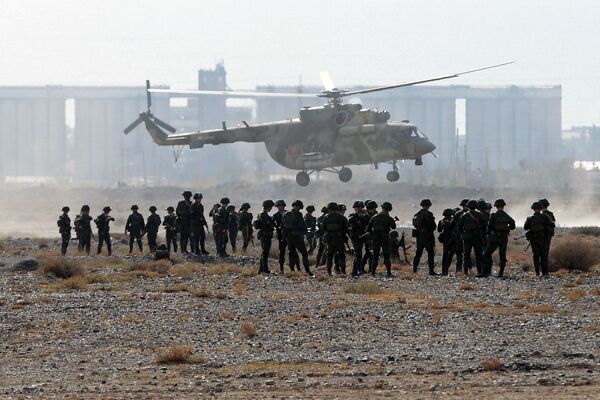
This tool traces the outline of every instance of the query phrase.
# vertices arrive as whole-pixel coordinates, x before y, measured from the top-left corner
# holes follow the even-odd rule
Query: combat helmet
[[[309,212],[314,212],[315,210],[315,209],[314,205],[309,205],[306,207],[306,211]]]
[[[139,209],[138,205],[135,204],[133,205],[129,208],[133,211],[137,211]]]
[[[486,201],[484,199],[481,199],[477,200],[477,210],[481,211],[485,210],[486,205]]]
[[[347,209],[346,205],[344,204],[338,204],[338,210],[341,211],[346,211]]]
[[[228,197],[224,197],[220,199],[220,204],[222,204],[226,205],[230,204],[230,199]]]
[[[70,210],[71,209],[67,206],[63,206],[65,207],[62,207],[62,212],[67,212],[67,214]]]
[[[235,206],[233,205],[228,205],[226,208],[226,209],[228,212],[235,211]]]
[[[330,202],[329,204],[328,202],[327,209],[330,211],[338,211],[338,204],[334,202]]]
[[[497,199],[494,203],[494,207],[502,207],[506,206],[506,203],[504,199]]]
[[[368,210],[372,210],[377,209],[378,205],[375,201],[371,200],[369,200],[366,204],[366,209]]]
[[[365,207],[365,203],[362,201],[358,200],[353,203],[353,208],[363,208]]]
[[[285,201],[281,199],[279,200],[278,200],[273,204],[277,207],[285,207],[286,205]]]
[[[303,209],[304,207],[303,202],[300,200],[296,200],[292,203],[292,207],[296,206],[300,209]]]
[[[468,199],[464,198],[466,199],[460,200],[462,201],[458,204],[462,207],[467,206],[467,205],[469,201],[469,199]]]
[[[185,198],[189,198],[192,197],[192,192],[188,190],[186,190],[182,192],[182,196]]]
[[[445,209],[444,210],[442,214],[446,217],[449,217],[454,215],[454,210],[449,208]]]
[[[486,202],[484,206],[484,210],[491,210],[492,208],[492,204],[488,202]]]
[[[156,206],[152,206],[149,208],[149,212],[153,213],[157,211],[157,207]]]
[[[394,230],[393,229],[390,233],[390,237],[393,238],[398,238],[399,236],[399,235],[398,231]]]
[[[536,201],[531,205],[531,209],[534,210],[541,210],[543,207],[541,203],[542,202]]]
[[[392,210],[392,204],[389,202],[384,202],[381,204],[381,208],[384,210],[387,210],[388,212]]]
[[[109,212],[113,210],[112,209],[110,206],[106,206],[102,209],[104,213],[105,212]]]
[[[194,194],[193,197],[194,200],[201,199],[203,198],[203,195],[200,193],[198,192]]]
[[[169,206],[164,210],[169,211],[175,211],[174,207],[170,206]]]
[[[262,204],[263,208],[268,209],[266,208],[271,208],[275,205],[273,201],[271,200],[264,200]]]
[[[329,212],[329,208],[328,210],[327,206],[324,206],[323,208],[322,206],[321,213],[323,213],[325,214]]]
[[[474,210],[477,209],[478,203],[478,201],[476,200],[469,200],[467,204],[467,206],[470,210]]]
[[[542,208],[546,208],[549,207],[550,204],[548,200],[544,198],[545,199],[541,199],[538,201],[542,206]]]
[[[430,199],[424,199],[420,202],[420,206],[423,207],[428,207],[432,206],[432,203]]]
[[[240,210],[247,210],[251,208],[249,203],[244,203],[240,206]]]
[[[89,212],[90,210],[90,209],[89,205],[83,205],[81,208],[81,212]]]

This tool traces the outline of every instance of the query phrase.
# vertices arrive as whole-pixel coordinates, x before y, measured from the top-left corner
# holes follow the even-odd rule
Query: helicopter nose
[[[416,152],[420,155],[428,154],[436,149],[436,147],[433,143],[428,140],[421,140],[423,141],[419,141],[416,145]]]

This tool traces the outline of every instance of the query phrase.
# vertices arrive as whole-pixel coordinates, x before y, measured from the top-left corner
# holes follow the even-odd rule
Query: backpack
[[[424,227],[425,223],[423,214],[419,212],[413,216],[412,223],[414,227],[418,229]]]
[[[475,231],[480,229],[479,224],[474,215],[470,212],[468,212],[463,215],[462,219],[464,220],[463,225],[464,229],[467,231]]]

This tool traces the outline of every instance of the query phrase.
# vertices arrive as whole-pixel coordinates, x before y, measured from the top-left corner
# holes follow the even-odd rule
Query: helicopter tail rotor
[[[152,102],[150,88],[151,90],[150,81],[146,79],[146,91],[147,109],[145,112],[141,112],[136,120],[134,121],[124,129],[124,133],[128,134],[132,131],[139,125],[143,122],[150,121],[162,128],[172,133],[176,133],[176,128],[154,116],[151,112],[151,108]]]

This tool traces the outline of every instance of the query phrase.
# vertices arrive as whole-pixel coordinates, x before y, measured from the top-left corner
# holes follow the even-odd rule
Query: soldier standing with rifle
[[[71,239],[71,230],[72,230],[70,217],[68,215],[70,208],[66,206],[62,208],[62,213],[59,217],[57,221],[57,225],[59,229],[59,232],[61,236],[61,255],[66,255],[70,239]]]
[[[103,244],[106,243],[107,248],[109,257],[112,253],[112,244],[110,236],[110,222],[116,220],[108,214],[113,210],[109,206],[103,207],[103,213],[98,216],[94,221],[98,229],[98,243],[97,254],[100,254],[102,250]]]
[[[337,203],[332,202],[327,205],[328,210],[328,214],[323,220],[324,235],[323,240],[327,247],[327,267],[328,273],[331,277],[334,257],[339,264],[339,272],[336,268],[336,272],[346,273],[345,266],[345,238],[348,232],[348,222],[346,218],[339,213]]]
[[[145,232],[145,225],[143,216],[137,212],[139,208],[137,205],[132,205],[131,208],[132,212],[129,216],[126,222],[125,230],[125,234],[129,233],[129,254],[132,254],[134,241],[136,241],[138,245],[140,252],[143,252],[142,237]]]
[[[89,205],[83,205],[81,208],[81,213],[76,219],[78,226],[78,233],[79,243],[78,248],[80,252],[85,250],[86,254],[89,255],[91,246],[92,230],[91,223],[93,219],[89,214],[90,213],[90,209]]]
[[[273,236],[274,226],[272,217],[268,214],[274,206],[274,202],[271,200],[265,200],[263,203],[263,211],[258,214],[257,218],[254,222],[254,228],[258,230],[257,237],[260,241],[262,250],[260,262],[259,273],[270,273],[268,262],[271,245]]]
[[[187,253],[187,247],[190,236],[190,208],[192,204],[191,198],[192,196],[192,192],[188,190],[182,192],[183,200],[179,201],[176,207],[176,213],[178,220],[178,226],[180,234],[180,247],[182,253]]]
[[[326,207],[322,207],[321,212],[322,213],[317,219],[317,229],[316,234],[317,248],[316,265],[317,267],[326,263],[326,254],[325,249],[326,247],[323,239],[325,232],[322,224],[324,219],[329,212],[329,209]]]
[[[533,261],[536,275],[540,276],[540,270],[542,276],[549,276],[548,265],[548,239],[555,226],[549,215],[542,213],[542,204],[539,202],[534,202],[531,207],[534,212],[532,216],[528,217],[524,225],[527,239],[530,243],[533,255]]]
[[[554,227],[553,228],[549,230],[549,232],[547,240],[547,255],[549,255],[549,252],[551,244],[552,239],[555,233],[556,220],[554,215],[553,212],[548,209],[550,205],[549,200],[545,199],[538,200],[542,206],[542,213],[549,216],[554,225]]]
[[[292,203],[292,209],[285,214],[282,220],[282,224],[284,228],[284,232],[289,249],[290,257],[290,268],[293,272],[295,267],[300,271],[299,258],[298,253],[300,253],[305,272],[310,276],[314,276],[311,271],[309,266],[308,253],[305,241],[305,235],[307,230],[304,218],[300,210],[303,210],[303,204],[301,200],[297,200]],[[294,256],[292,260],[292,255]]]
[[[205,242],[206,234],[204,228],[207,224],[204,214],[204,207],[202,203],[203,195],[200,193],[195,193],[193,197],[194,201],[188,208],[187,220],[188,232],[191,239],[191,250],[195,255],[205,254],[209,254],[205,249]],[[182,246],[182,253],[183,251],[183,244]],[[180,230],[181,228],[181,222],[180,224]]]
[[[456,211],[452,219],[452,231],[455,245],[456,263],[456,273],[463,271],[463,242],[460,231],[458,227],[458,222],[464,213],[468,212],[469,210],[467,206],[469,199],[463,199],[460,203],[460,209]]]
[[[213,213],[213,219],[214,223],[213,227],[217,249],[217,255],[221,257],[229,257],[226,251],[226,247],[228,240],[229,214],[227,208],[230,202],[229,198],[223,197],[220,201],[220,207],[217,211]]]
[[[235,206],[229,205],[227,209],[229,219],[228,220],[228,231],[229,241],[232,249],[232,253],[235,254],[237,250],[237,240],[239,225],[239,218],[238,214],[235,210]]]
[[[443,212],[443,219],[440,220],[438,224],[437,230],[439,234],[438,237],[439,242],[443,244],[442,267],[442,275],[447,277],[456,249],[456,238],[454,234],[454,230],[452,224],[454,213],[454,209],[445,209]]]
[[[492,275],[493,254],[498,248],[499,252],[499,266],[498,277],[503,277],[504,271],[507,263],[506,254],[508,241],[508,237],[511,231],[515,229],[515,220],[503,210],[507,203],[502,199],[498,199],[493,204],[498,210],[490,215],[487,227],[487,245],[483,255],[485,268],[483,276],[488,277]]]
[[[166,234],[166,242],[167,250],[170,254],[171,250],[171,245],[173,248],[173,252],[177,253],[177,218],[174,213],[175,209],[171,205],[165,209],[168,214],[164,217],[162,225],[164,226]]]
[[[434,271],[435,239],[434,232],[436,228],[435,218],[429,210],[432,204],[429,199],[423,199],[419,205],[423,208],[413,216],[413,221],[414,231],[416,235],[416,249],[415,256],[413,260],[413,272],[417,272],[418,267],[423,250],[427,250],[428,258],[429,275],[439,275]]]
[[[461,233],[461,238],[463,242],[463,265],[464,273],[466,276],[471,268],[472,270],[471,251],[472,249],[475,253],[477,272],[480,275],[483,271],[483,237],[485,230],[484,221],[480,214],[476,209],[478,204],[477,200],[471,200],[466,204],[469,210],[463,214],[458,222],[458,228]]]
[[[252,225],[253,215],[248,210],[251,208],[249,203],[243,203],[240,208],[239,219],[239,228],[242,233],[243,244],[242,248],[242,252],[246,254],[249,243],[252,239],[253,232],[252,229]]]
[[[363,258],[361,265],[362,270],[364,271],[364,267],[369,263],[369,269],[371,264],[372,252],[373,244],[370,235],[363,235],[363,247],[364,251]],[[375,201],[367,200],[364,202],[366,209],[365,219],[364,222],[366,222],[365,229],[365,234],[368,225],[370,221],[374,216],[378,214],[377,209],[378,205]]]
[[[157,236],[159,228],[161,224],[161,218],[156,212],[158,207],[152,206],[149,209],[150,214],[147,219],[146,225],[146,229],[148,244],[151,253],[155,252],[157,248]]]
[[[364,202],[360,201],[355,201],[353,204],[354,213],[350,214],[348,219],[350,234],[350,239],[352,243],[354,251],[354,257],[352,274],[353,278],[364,274],[363,254],[364,240],[363,235],[365,234],[369,219],[366,215]]]
[[[316,227],[317,221],[316,223],[317,218],[312,215],[315,210],[314,205],[310,205],[306,207],[306,213],[304,217],[305,224],[307,229],[307,233],[306,238],[308,242],[309,246],[308,250],[308,254],[312,254],[314,250],[315,246],[315,239]]]
[[[279,258],[278,257],[280,269],[281,274],[284,274],[285,255],[287,247],[287,242],[283,230],[284,230],[282,222],[284,216],[286,212],[285,208],[286,204],[284,200],[277,200],[275,203],[275,207],[277,208],[277,212],[273,216],[273,222],[276,229],[276,234],[278,242]]]
[[[395,220],[389,214],[393,208],[390,202],[383,202],[381,206],[382,211],[371,218],[367,227],[367,231],[370,235],[373,248],[373,252],[370,264],[370,273],[375,276],[380,253],[381,252],[383,256],[383,262],[387,269],[387,277],[392,278],[391,268],[390,247],[390,231],[395,230],[396,226]]]

